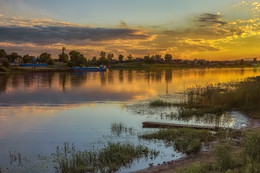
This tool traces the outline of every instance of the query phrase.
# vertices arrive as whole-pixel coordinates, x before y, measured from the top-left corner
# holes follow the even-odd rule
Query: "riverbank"
[[[222,135],[215,135],[219,137],[216,138],[214,143],[208,152],[199,152],[178,161],[167,161],[154,167],[151,163],[151,167],[143,170],[137,171],[139,173],[162,172],[166,173],[175,172],[181,173],[220,172],[239,172],[247,170],[247,172],[260,172],[260,166],[259,162],[260,150],[259,146],[260,138],[260,114],[259,103],[260,99],[259,86],[259,77],[251,77],[242,82],[213,85],[202,87],[197,86],[186,91],[187,99],[183,104],[183,107],[187,110],[179,112],[179,116],[190,116],[196,114],[200,117],[201,110],[206,109],[204,108],[211,109],[221,108],[220,111],[237,110],[245,112],[250,123],[247,127],[238,130],[239,133],[235,132],[234,134],[242,134],[233,136],[233,132],[229,133],[224,139]],[[159,131],[145,136],[146,138],[153,139],[161,139],[166,140],[167,144],[170,139],[174,145],[176,145],[185,138],[186,133],[180,133],[182,134],[175,137],[173,132],[169,133],[165,130],[159,130]],[[153,102],[150,102],[150,106],[156,107],[157,106],[164,107],[175,105],[171,103],[157,100]],[[201,136],[192,135],[192,140],[196,139],[201,142],[205,142],[206,141],[201,139]],[[191,150],[194,145],[189,143],[190,147],[187,148]],[[181,136],[181,141],[177,137]],[[195,128],[192,133],[196,132]],[[220,133],[216,131],[214,134]],[[184,141],[189,141],[188,138]]]
[[[194,69],[215,68],[259,68],[260,66],[260,65],[255,66],[249,65],[199,65],[195,65],[175,64],[149,64],[136,62],[134,63],[124,63],[112,64],[108,65],[108,69],[113,70],[145,70],[149,69],[156,70],[165,70],[184,69]],[[44,67],[23,67],[15,65],[16,66],[3,67],[5,66],[0,66],[0,72],[11,73],[41,72],[53,72],[70,71],[70,67],[66,66],[68,65],[64,63],[56,63],[55,65],[51,65]]]

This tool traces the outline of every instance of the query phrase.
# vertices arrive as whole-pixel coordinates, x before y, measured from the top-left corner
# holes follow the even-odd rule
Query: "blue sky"
[[[4,48],[9,52],[15,51],[22,53],[28,52],[35,55],[43,51],[48,51],[56,55],[60,50],[62,46],[66,46],[68,50],[76,49],[83,52],[87,56],[97,55],[99,51],[103,50],[117,54],[122,53],[126,55],[131,53],[135,56],[143,56],[147,54],[159,54],[172,53],[174,57],[189,58],[195,58],[199,57],[211,59],[223,58],[239,58],[245,56],[259,56],[260,52],[255,49],[259,46],[260,28],[259,23],[260,3],[255,0],[220,0],[216,1],[212,0],[0,0],[0,36],[0,47]],[[245,44],[239,55],[236,50],[241,49],[238,42]],[[76,36],[73,38],[73,32],[77,32]],[[38,34],[39,38],[33,40]],[[24,43],[23,48],[20,43]],[[104,37],[103,41],[100,36]]]

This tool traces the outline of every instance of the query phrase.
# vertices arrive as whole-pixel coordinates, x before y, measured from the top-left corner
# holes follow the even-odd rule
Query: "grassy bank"
[[[242,111],[255,118],[260,118],[260,76],[248,78],[241,82],[237,82],[221,84],[217,85],[209,85],[205,87],[197,87],[191,88],[185,93],[187,96],[187,104],[191,106],[198,107],[206,107],[214,109],[220,108],[224,110],[232,110],[234,109]]]
[[[241,172],[246,173],[256,173],[260,172],[260,129],[256,129],[246,132],[244,132],[243,136],[242,145],[234,147],[233,141],[226,141],[220,144],[215,145],[213,150],[214,160],[210,162],[206,161],[203,164],[199,163],[195,163],[185,168],[178,169],[176,172],[179,173],[224,173],[222,172],[231,173],[237,173]]]
[[[55,161],[57,164],[56,168],[56,172],[65,173],[69,173],[98,172],[114,172],[122,167],[126,167],[130,165],[134,160],[142,157],[151,158],[157,157],[158,154],[159,153],[153,150],[150,150],[146,147],[140,145],[136,146],[128,143],[124,144],[118,143],[109,143],[106,147],[101,150],[97,152],[93,151],[82,151],[76,150],[74,146],[71,146],[66,143],[62,148],[58,147],[57,148]]]
[[[222,130],[215,132],[214,133],[208,130],[198,130],[187,128],[181,128],[177,129],[162,129],[156,132],[149,134],[144,134],[140,136],[139,137],[143,139],[150,140],[156,139],[161,140],[168,144],[166,145],[171,145],[177,150],[184,153],[189,154],[195,154],[199,152],[200,151],[203,144],[208,144],[213,141],[219,140],[223,140],[227,138],[231,138],[233,139],[238,138],[242,135],[239,131],[233,130]]]

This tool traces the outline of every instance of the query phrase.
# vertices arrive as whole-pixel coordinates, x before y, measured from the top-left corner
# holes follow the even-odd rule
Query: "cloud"
[[[68,26],[35,26],[31,27],[11,26],[0,26],[0,41],[8,42],[23,43],[34,43],[42,45],[60,43],[79,45],[88,43],[90,41],[96,41],[119,40],[123,39],[124,40],[135,40],[135,39],[139,40],[148,39],[149,35],[146,34],[139,30],[134,29],[120,28],[92,28],[88,27]]]
[[[121,19],[119,26],[120,27],[124,28],[129,26],[127,24],[127,23],[122,20]]]
[[[216,25],[224,25],[228,23],[223,21],[222,22],[221,16],[217,14],[205,13],[201,14],[198,18],[195,19],[195,23],[196,21],[199,25],[200,26],[202,27]]]

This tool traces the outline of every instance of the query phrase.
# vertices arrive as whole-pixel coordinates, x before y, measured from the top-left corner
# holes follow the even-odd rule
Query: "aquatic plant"
[[[205,161],[204,163],[195,163],[190,166],[184,168],[180,168],[175,171],[178,173],[219,173],[226,172],[230,173],[237,172],[252,173],[256,173],[260,172],[260,145],[259,147],[260,137],[259,128],[248,132],[244,132],[242,141],[242,145],[239,145],[234,148],[234,144],[228,139],[214,146],[214,150],[213,155],[214,156],[213,160],[209,162]]]
[[[202,145],[202,142],[208,142],[213,140],[214,138],[211,132],[206,130],[195,130],[187,128],[181,128],[179,129],[162,129],[154,133],[141,135],[140,138],[145,139],[150,139],[148,140],[155,139],[163,140],[169,145],[173,145],[175,149],[176,149],[181,152],[188,154],[197,153],[199,152]]]
[[[111,124],[111,128],[110,128],[112,133],[118,135],[116,136],[120,136],[123,132],[124,133],[131,135],[134,135],[134,129],[132,127],[128,127],[121,122],[119,123],[113,123]]]
[[[99,151],[79,151],[74,148],[70,148],[68,144],[65,144],[67,149],[65,151],[65,146],[61,148],[59,146],[58,149],[57,154],[54,161],[58,164],[55,166],[56,172],[67,173],[74,172],[72,173],[95,172],[115,172],[123,166],[124,167],[131,165],[134,160],[143,157],[147,157],[154,158],[158,156],[159,152],[154,150],[150,150],[146,147],[140,145],[136,146],[128,143],[123,144],[119,143],[109,143],[106,147]]]
[[[154,107],[164,107],[173,106],[173,104],[169,102],[157,99],[158,100],[154,100],[149,102],[149,106]]]
[[[205,87],[200,87],[198,86],[190,88],[184,93],[187,95],[187,99],[186,103],[192,107],[196,107],[207,108],[216,109],[216,112],[220,112],[224,110],[236,109],[247,112],[250,115],[254,117],[260,117],[260,76],[248,78],[241,82],[233,82],[214,85],[209,85]]]

